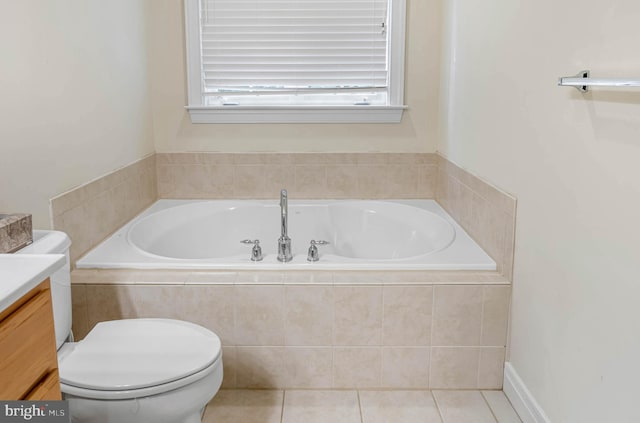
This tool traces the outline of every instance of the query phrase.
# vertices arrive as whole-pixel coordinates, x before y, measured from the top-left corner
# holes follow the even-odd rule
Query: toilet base
[[[131,399],[115,400],[102,400],[86,398],[64,393],[64,399],[69,401],[69,405],[72,423],[201,423],[203,411],[207,404],[215,395],[221,386],[223,373],[221,362],[214,370],[203,378],[181,388],[151,396]]]

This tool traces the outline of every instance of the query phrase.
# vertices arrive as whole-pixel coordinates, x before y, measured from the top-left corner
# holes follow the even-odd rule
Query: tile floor
[[[324,391],[304,390],[221,390],[207,407],[202,423],[461,423],[522,423],[502,391],[348,391],[328,390]]]

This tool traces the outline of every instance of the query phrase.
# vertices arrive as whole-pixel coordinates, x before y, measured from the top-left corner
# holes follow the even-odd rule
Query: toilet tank
[[[17,252],[16,254],[64,254],[67,258],[64,266],[50,276],[52,300],[54,319],[57,349],[59,349],[71,334],[72,312],[69,249],[71,241],[66,233],[58,231],[33,230],[33,243]]]

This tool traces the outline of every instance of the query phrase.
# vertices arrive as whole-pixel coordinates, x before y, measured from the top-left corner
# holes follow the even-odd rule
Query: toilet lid
[[[76,344],[72,352],[61,360],[59,367],[60,379],[62,383],[82,388],[101,390],[125,390],[146,388],[163,384],[187,377],[208,367],[221,355],[221,344],[219,338],[209,330],[193,323],[167,319],[132,319],[103,322],[97,324],[84,340]]]

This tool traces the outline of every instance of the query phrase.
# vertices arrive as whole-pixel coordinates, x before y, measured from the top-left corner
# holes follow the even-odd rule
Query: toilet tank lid
[[[18,251],[18,253],[25,254],[65,254],[68,250],[71,244],[71,241],[69,237],[66,233],[60,231],[46,230],[33,230],[33,243]]]
[[[61,358],[59,365],[60,379],[62,383],[81,388],[105,391],[118,391],[147,388],[164,384],[184,378],[203,370],[215,362],[221,354],[221,341],[214,333],[203,327],[189,322],[167,319],[129,319],[104,322],[99,323],[87,336],[84,340],[76,344],[72,352]]]

